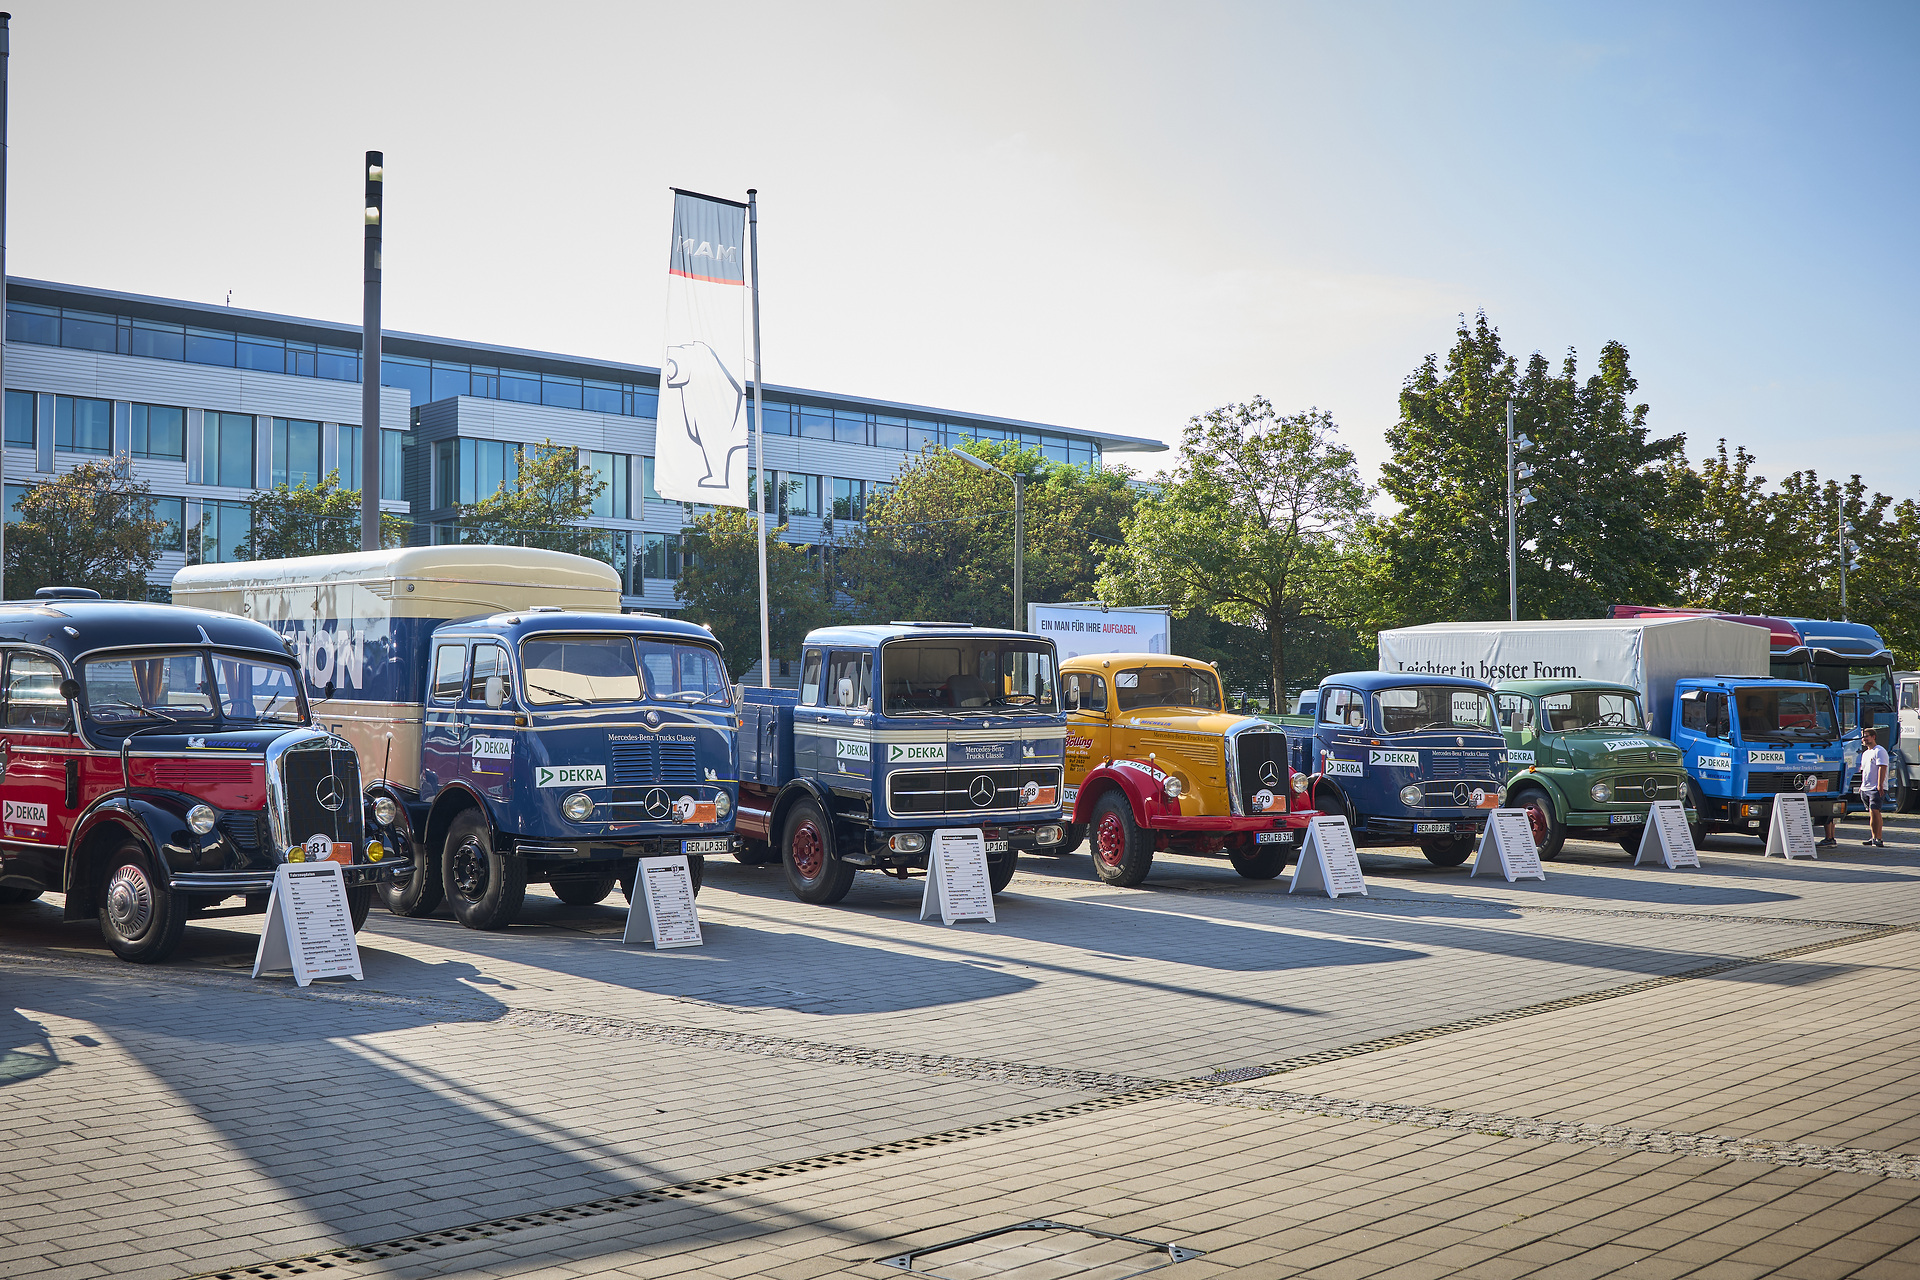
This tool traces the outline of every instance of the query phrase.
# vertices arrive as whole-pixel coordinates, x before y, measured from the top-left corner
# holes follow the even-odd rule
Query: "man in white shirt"
[[[1871,836],[1862,844],[1872,847],[1884,847],[1883,830],[1883,819],[1880,807],[1881,795],[1887,787],[1891,760],[1885,749],[1878,744],[1877,731],[1868,727],[1862,731],[1862,753],[1860,759],[1860,796],[1869,813]]]

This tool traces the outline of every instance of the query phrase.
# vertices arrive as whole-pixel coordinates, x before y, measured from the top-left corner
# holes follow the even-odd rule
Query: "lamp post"
[[[1509,587],[1510,621],[1518,621],[1517,572],[1517,515],[1520,508],[1537,500],[1530,489],[1517,486],[1531,479],[1535,473],[1532,466],[1520,460],[1519,455],[1533,448],[1535,443],[1523,434],[1516,436],[1513,402],[1509,398],[1506,408],[1507,517],[1509,552]]]
[[[1015,619],[1014,630],[1022,631],[1026,629],[1024,609],[1024,477],[1004,470],[971,453],[957,449],[947,450],[967,464],[977,469],[1002,475],[1013,482],[1015,498],[1014,511],[1013,591]]]
[[[362,420],[361,429],[361,550],[374,552],[381,549],[379,500],[382,480],[380,469],[381,451],[380,402],[382,334],[381,325],[382,259],[384,188],[383,152],[368,151],[365,156],[365,193],[363,271]]]

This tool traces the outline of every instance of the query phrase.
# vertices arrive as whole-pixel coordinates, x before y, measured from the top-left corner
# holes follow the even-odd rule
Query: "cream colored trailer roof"
[[[581,611],[620,612],[621,578],[610,566],[596,560],[560,552],[509,546],[428,546],[308,557],[188,566],[175,574],[173,601],[236,612],[239,598],[302,589],[358,587],[375,596],[404,604],[406,613],[455,616],[548,604]]]

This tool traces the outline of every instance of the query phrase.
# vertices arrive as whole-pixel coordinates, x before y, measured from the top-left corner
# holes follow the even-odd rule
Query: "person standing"
[[[1885,749],[1879,745],[1876,730],[1870,728],[1862,730],[1862,753],[1860,759],[1860,795],[1869,815],[1871,835],[1863,844],[1870,847],[1884,847],[1883,818],[1879,803],[1889,777],[1890,759]]]

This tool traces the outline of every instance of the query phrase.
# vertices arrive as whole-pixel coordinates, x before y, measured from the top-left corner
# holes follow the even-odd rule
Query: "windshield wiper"
[[[564,703],[583,702],[588,700],[570,696],[559,690],[546,686],[527,681],[527,687],[551,695]]]

